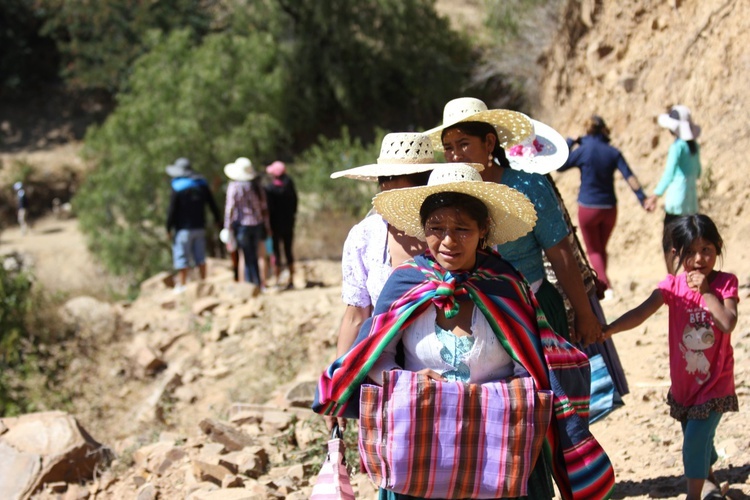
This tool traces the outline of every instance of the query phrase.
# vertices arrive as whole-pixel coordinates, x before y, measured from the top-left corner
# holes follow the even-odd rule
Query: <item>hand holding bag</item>
[[[334,424],[332,431],[331,438],[328,442],[328,448],[327,457],[320,470],[310,498],[312,500],[354,500],[355,496],[350,482],[349,475],[344,460],[345,445],[342,433],[337,424]]]
[[[383,373],[383,386],[365,385],[361,389],[359,446],[365,470],[379,487],[399,493],[425,498],[499,498],[523,496],[527,494],[527,482],[541,450],[551,417],[552,405],[552,391],[537,390],[531,377],[521,377],[481,385],[438,381],[414,372],[396,370]]]

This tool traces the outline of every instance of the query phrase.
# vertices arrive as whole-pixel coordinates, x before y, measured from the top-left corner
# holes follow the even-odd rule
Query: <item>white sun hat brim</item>
[[[531,173],[546,174],[556,170],[564,165],[569,155],[569,149],[565,138],[551,127],[534,119],[529,119],[535,128],[532,136],[527,139],[529,145],[522,143],[506,149],[506,156],[512,169]],[[542,150],[530,149],[533,135]]]
[[[430,171],[440,163],[402,164],[378,164],[376,163],[357,167],[341,171],[334,172],[329,176],[333,179],[344,177],[357,180],[372,181],[377,181],[379,176],[394,176],[407,175]]]
[[[224,172],[229,179],[242,182],[245,181],[250,181],[257,177],[257,173],[254,169],[250,160],[246,158],[238,158],[235,162],[225,165]]]
[[[490,221],[486,244],[492,246],[515,240],[525,235],[533,229],[537,219],[536,211],[528,198],[518,191],[502,184],[482,181],[478,173],[472,174],[475,170],[467,164],[442,164],[431,176],[431,183],[436,175],[442,175],[452,168],[456,171],[444,174],[444,180],[452,178],[456,180],[418,187],[395,189],[380,193],[373,198],[373,207],[390,224],[409,235],[425,241],[424,229],[420,219],[420,210],[427,197],[433,194],[444,192],[454,192],[466,194],[480,200],[488,209]]]
[[[377,181],[379,177],[388,177],[408,175],[431,171],[443,163],[436,162],[433,148],[428,136],[418,132],[396,132],[387,134],[383,137],[377,163],[365,165],[332,173],[330,177],[334,179],[344,177],[358,180]],[[479,171],[485,167],[476,163],[473,167]]]
[[[662,127],[668,129],[674,133],[681,139],[688,141],[697,139],[700,135],[701,131],[701,127],[688,120],[681,120],[673,118],[667,114],[662,114],[658,116],[657,123]]]

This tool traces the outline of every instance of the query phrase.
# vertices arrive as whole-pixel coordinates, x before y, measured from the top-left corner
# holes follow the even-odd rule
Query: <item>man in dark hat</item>
[[[187,278],[187,271],[191,263],[199,268],[200,278],[206,279],[205,206],[208,205],[215,219],[217,227],[221,228],[221,216],[207,182],[204,178],[193,171],[189,160],[185,158],[180,158],[166,168],[167,174],[171,176],[171,195],[167,218],[167,230],[172,246],[174,268],[179,271],[179,282],[174,291],[179,293],[183,291]]]

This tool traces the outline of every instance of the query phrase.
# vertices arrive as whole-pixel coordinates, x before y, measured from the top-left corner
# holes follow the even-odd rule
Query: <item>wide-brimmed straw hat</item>
[[[186,158],[178,158],[174,163],[166,167],[166,172],[169,176],[174,177],[184,177],[193,174],[190,161]]]
[[[666,128],[673,132],[678,137],[686,141],[697,139],[700,135],[701,131],[701,127],[693,123],[690,110],[685,105],[674,105],[667,114],[662,114],[658,116],[658,123],[661,127]]]
[[[519,191],[501,184],[483,181],[479,172],[468,164],[451,163],[438,165],[432,172],[427,186],[395,189],[380,193],[374,197],[373,204],[376,211],[389,223],[398,229],[421,240],[426,240],[420,217],[420,209],[426,198],[434,193],[449,192],[462,193],[476,198],[485,204],[489,212],[490,222],[486,243],[491,246],[515,240],[531,231],[537,220],[536,212],[531,202]]]
[[[539,121],[529,118],[533,126],[532,134],[516,145],[506,149],[506,155],[512,169],[543,175],[559,169],[565,162],[569,155],[569,149],[565,140],[560,134],[551,127]]]
[[[482,122],[490,124],[496,129],[500,146],[506,149],[520,143],[532,133],[533,127],[528,117],[520,112],[502,109],[488,109],[485,103],[481,100],[469,97],[464,97],[451,100],[445,105],[443,115],[443,123],[439,126],[423,132],[431,138],[433,147],[438,150],[442,150],[442,130],[462,122]]]
[[[249,181],[254,179],[257,175],[252,163],[248,158],[240,157],[232,163],[225,165],[224,170],[225,175],[229,178],[236,181]]]
[[[345,177],[358,180],[377,181],[379,176],[394,176],[407,175],[430,171],[437,166],[442,164],[435,161],[433,148],[429,138],[421,133],[408,132],[388,133],[381,142],[381,149],[376,163],[357,167],[332,173],[331,178]],[[473,166],[479,170],[483,169],[483,165],[477,164]]]

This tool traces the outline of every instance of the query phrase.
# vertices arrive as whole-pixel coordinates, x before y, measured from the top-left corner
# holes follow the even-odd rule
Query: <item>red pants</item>
[[[597,274],[600,280],[610,288],[610,283],[606,274],[607,260],[606,246],[614,228],[617,216],[617,208],[588,208],[579,205],[578,217],[580,226],[590,262]]]

